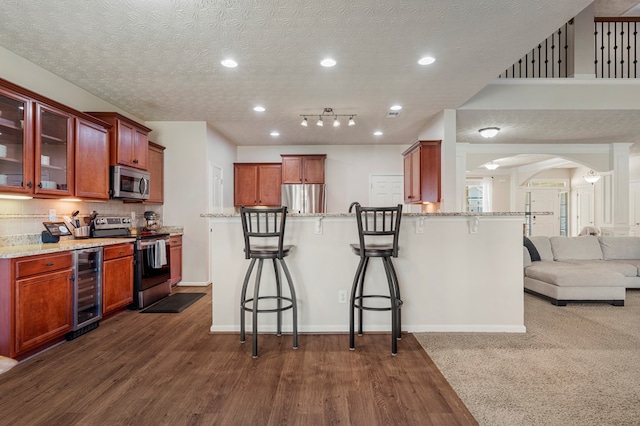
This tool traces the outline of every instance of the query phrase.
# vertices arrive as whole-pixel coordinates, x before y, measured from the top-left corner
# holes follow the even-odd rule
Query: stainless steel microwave
[[[111,175],[110,179],[111,193],[111,198],[118,199],[141,200],[145,200],[149,198],[150,176],[148,172],[143,171],[121,166],[111,166]]]

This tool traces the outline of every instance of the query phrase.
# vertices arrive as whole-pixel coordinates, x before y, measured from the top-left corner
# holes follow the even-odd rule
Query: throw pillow
[[[524,242],[524,246],[528,249],[531,259],[531,261],[540,261],[541,259],[540,255],[532,241],[527,237],[523,235]]]

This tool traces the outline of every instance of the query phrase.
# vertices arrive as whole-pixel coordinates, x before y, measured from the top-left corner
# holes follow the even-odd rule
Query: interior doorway
[[[370,179],[369,202],[369,206],[392,206],[404,203],[404,179],[403,175],[387,174],[382,174],[378,175],[371,175]]]
[[[208,165],[208,180],[210,188],[209,187],[208,213],[223,213],[223,171],[221,167],[209,162]]]

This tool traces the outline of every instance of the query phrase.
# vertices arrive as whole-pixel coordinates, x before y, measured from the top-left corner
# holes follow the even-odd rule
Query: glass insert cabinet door
[[[12,192],[23,192],[30,191],[29,184],[33,187],[33,183],[30,177],[32,172],[31,157],[31,147],[28,143],[29,120],[31,108],[31,101],[16,94],[0,90],[0,190]]]
[[[35,193],[73,194],[71,169],[73,162],[73,116],[65,112],[36,102],[35,149],[35,174],[37,183]]]

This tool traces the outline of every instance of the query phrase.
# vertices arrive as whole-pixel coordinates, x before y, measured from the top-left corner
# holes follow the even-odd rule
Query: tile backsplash
[[[131,212],[135,212],[136,218],[135,226],[144,226],[144,211],[155,211],[161,219],[162,213],[162,205],[145,205],[138,203],[127,203],[117,200],[106,202],[78,202],[43,199],[20,200],[0,199],[0,236],[30,234],[39,234],[45,229],[41,223],[49,220],[49,210],[56,210],[57,220],[62,221],[64,216],[70,216],[76,210],[80,211],[78,217],[83,225],[84,218],[89,216],[94,209],[100,216],[131,216]]]

